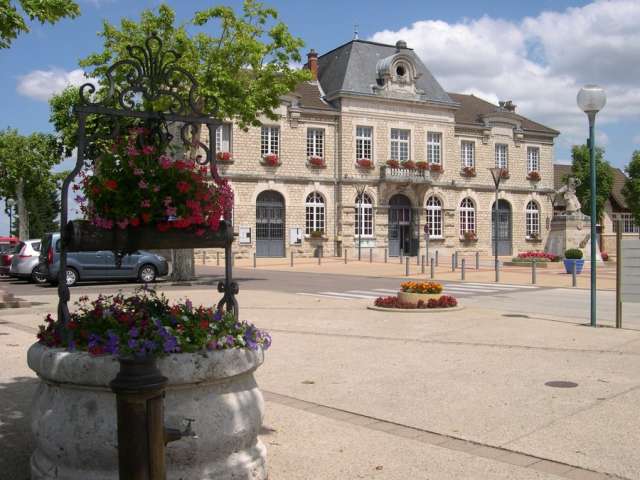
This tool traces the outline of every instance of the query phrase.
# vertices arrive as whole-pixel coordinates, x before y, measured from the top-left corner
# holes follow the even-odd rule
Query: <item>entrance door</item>
[[[285,257],[284,237],[285,223],[285,211],[284,200],[281,194],[275,191],[264,191],[258,195],[256,206],[256,256],[261,257]]]
[[[389,242],[389,256],[400,256],[401,253],[405,255],[412,255],[412,223],[411,204],[409,199],[405,195],[397,194],[392,197],[389,201],[388,234]]]
[[[512,213],[510,204],[506,200],[500,199],[498,202],[498,221],[497,250],[499,256],[512,256]],[[495,256],[495,237],[495,229],[496,225],[495,214],[495,203],[492,207],[492,249]]]

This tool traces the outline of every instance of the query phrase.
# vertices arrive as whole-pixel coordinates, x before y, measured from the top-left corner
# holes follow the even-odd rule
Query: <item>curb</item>
[[[368,305],[370,306],[365,307],[370,310],[387,312],[398,313],[439,313],[450,312],[462,310],[466,307],[460,305],[455,307],[437,308],[426,308],[418,309],[420,308],[410,309],[403,309],[380,307]]]

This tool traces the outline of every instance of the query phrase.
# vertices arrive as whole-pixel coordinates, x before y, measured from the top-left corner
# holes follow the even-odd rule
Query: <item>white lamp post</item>
[[[591,316],[590,320],[591,326],[596,327],[596,225],[597,221],[596,210],[596,170],[595,147],[595,120],[596,114],[606,105],[606,95],[604,89],[596,85],[585,85],[579,92],[577,96],[577,105],[588,115],[589,129],[590,173],[591,181],[591,271]]]

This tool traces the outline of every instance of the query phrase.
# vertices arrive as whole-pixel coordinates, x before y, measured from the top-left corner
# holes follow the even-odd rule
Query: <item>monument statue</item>
[[[576,195],[576,189],[580,184],[580,180],[574,177],[568,177],[566,184],[556,191],[556,195],[561,195],[564,201],[565,207],[565,215],[577,216],[581,214],[581,204]]]

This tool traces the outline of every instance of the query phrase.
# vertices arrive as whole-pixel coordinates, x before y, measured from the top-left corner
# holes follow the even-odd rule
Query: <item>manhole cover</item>
[[[574,382],[568,381],[550,381],[545,383],[545,385],[550,387],[557,388],[574,388],[578,386],[578,384]]]
[[[505,317],[514,318],[531,318],[527,315],[521,314],[504,314],[501,316]]]

